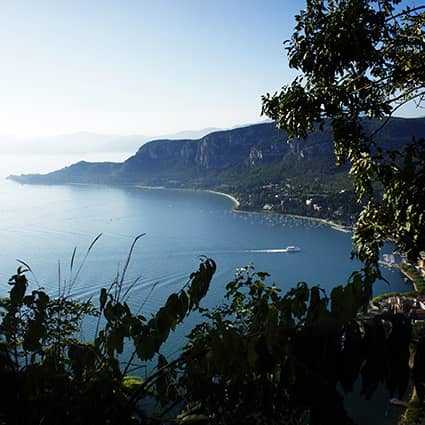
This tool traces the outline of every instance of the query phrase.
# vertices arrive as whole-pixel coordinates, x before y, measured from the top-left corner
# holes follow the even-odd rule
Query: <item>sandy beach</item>
[[[239,208],[240,204],[240,202],[233,196],[229,194],[222,192],[211,190],[205,190],[203,191],[219,195],[224,196],[231,200],[234,204],[233,210],[237,212],[238,212],[237,208]]]
[[[223,196],[231,200],[234,204],[232,210],[233,212],[245,214],[253,213],[258,214],[278,214],[299,219],[319,222],[328,226],[335,230],[345,233],[351,233],[352,229],[347,227],[325,219],[314,217],[305,216],[293,214],[288,214],[269,211],[263,211],[259,210],[253,211],[239,209],[240,203],[238,199],[234,196],[230,194],[223,192],[207,189],[174,188],[168,188],[164,186],[157,186],[135,185],[131,185],[143,189],[166,189],[186,191],[189,190],[201,191],[211,193],[218,195]]]

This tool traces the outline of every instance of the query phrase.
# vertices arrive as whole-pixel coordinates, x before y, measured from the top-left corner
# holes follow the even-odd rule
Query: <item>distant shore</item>
[[[246,214],[250,213],[261,214],[277,214],[304,220],[316,221],[331,227],[333,229],[345,233],[351,233],[353,229],[346,226],[338,224],[330,220],[314,217],[299,215],[295,214],[283,213],[270,211],[254,210],[253,211],[247,210],[239,209],[240,203],[237,198],[227,193],[211,190],[204,190],[204,191],[224,196],[232,200],[234,204],[233,211],[237,213],[242,213]]]
[[[284,215],[292,217],[297,218],[308,220],[315,221],[322,223],[331,227],[335,230],[345,233],[350,233],[352,232],[352,228],[350,227],[338,224],[330,220],[314,217],[305,216],[292,214],[284,214]]]
[[[180,188],[169,188],[165,186],[157,186],[135,185],[131,185],[131,186],[143,189],[151,189],[155,190],[159,189],[164,190],[190,191],[197,191],[206,192],[218,195],[223,196],[231,200],[234,204],[233,210],[237,209],[240,205],[240,203],[235,197],[231,195],[226,193],[213,190],[205,189]]]
[[[240,207],[240,203],[237,198],[227,193],[212,190],[208,190],[208,189],[206,190],[202,190],[202,191],[219,195],[223,196],[231,200],[234,204],[233,211],[237,212],[239,211],[238,208]]]
[[[240,201],[234,196],[228,193],[210,189],[184,188],[169,187],[161,185],[156,186],[139,184],[133,184],[118,184],[118,186],[123,186],[132,187],[149,190],[166,190],[189,191],[197,191],[206,192],[226,197],[232,201],[233,203],[232,211],[236,213],[249,214],[260,214],[264,215],[269,214],[276,214],[295,218],[305,220],[315,221],[329,226],[333,229],[345,233],[352,233],[352,228],[347,226],[341,225],[330,220],[320,218],[280,212],[261,210],[248,210],[240,209],[241,205]],[[111,186],[111,183],[77,183],[64,183],[66,184],[84,186],[99,184],[102,185]]]
[[[239,209],[240,205],[240,201],[234,196],[230,194],[210,189],[179,188],[172,188],[164,186],[153,186],[137,184],[129,184],[128,186],[150,190],[166,190],[189,191],[198,191],[210,193],[225,197],[231,200],[233,203],[232,211],[236,213],[247,214],[260,214],[264,215],[268,214],[281,215],[294,218],[305,220],[315,221],[329,226],[333,229],[345,233],[351,233],[353,229],[346,226],[338,224],[330,220],[314,217],[300,215],[287,213],[259,210],[247,210]],[[90,185],[87,183],[80,183],[80,185]]]

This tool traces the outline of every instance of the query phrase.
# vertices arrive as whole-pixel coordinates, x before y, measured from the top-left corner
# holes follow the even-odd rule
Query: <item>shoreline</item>
[[[337,231],[345,233],[352,233],[352,228],[342,225],[336,223],[330,220],[324,219],[323,218],[304,216],[295,214],[275,212],[271,211],[254,210],[250,211],[250,210],[239,209],[240,205],[241,205],[238,199],[234,196],[230,194],[213,190],[204,189],[194,189],[223,196],[233,201],[234,206],[231,210],[236,213],[249,214],[251,213],[256,214],[264,214],[262,215],[270,214],[281,215],[298,219],[305,220],[315,221],[326,225]]]
[[[330,227],[334,230],[339,231],[343,233],[352,233],[352,229],[346,227],[346,226],[335,223],[329,220],[324,219],[316,217],[304,216],[295,214],[275,212],[271,211],[251,210],[246,210],[235,208],[233,208],[233,212],[237,213],[246,214],[255,214],[268,215],[266,214],[280,215],[293,218],[302,220],[315,221]],[[230,195],[219,192],[215,192],[213,193],[221,194],[230,198],[234,198]],[[240,204],[238,201],[238,207]]]
[[[294,214],[269,211],[255,210],[249,210],[239,209],[240,205],[240,201],[234,196],[228,193],[223,192],[211,189],[182,188],[171,188],[164,186],[152,186],[136,184],[129,184],[127,186],[150,190],[166,190],[189,191],[197,191],[210,193],[225,197],[233,202],[232,212],[243,214],[260,214],[265,215],[269,214],[280,215],[303,220],[315,221],[328,226],[337,231],[344,233],[352,233],[352,228],[338,224],[330,220],[327,220],[322,218],[305,216]]]
[[[231,195],[226,193],[213,190],[205,189],[180,188],[171,188],[164,186],[157,186],[137,185],[139,184],[131,185],[132,184],[128,185],[127,186],[139,188],[149,190],[165,190],[188,191],[193,191],[206,192],[218,195],[223,196],[229,199],[234,203],[233,210],[234,210],[240,206],[240,202],[235,197]]]
[[[346,226],[338,224],[330,220],[314,217],[305,216],[293,214],[284,214],[283,212],[284,215],[296,218],[307,220],[316,221],[329,226],[333,229],[344,233],[352,233],[352,229]]]
[[[215,194],[223,196],[231,200],[234,204],[232,211],[236,213],[249,214],[260,214],[264,215],[268,214],[281,215],[298,219],[304,220],[315,221],[326,225],[337,231],[345,233],[351,233],[352,229],[346,226],[335,223],[330,220],[322,219],[323,218],[304,216],[295,214],[275,212],[271,211],[251,210],[253,211],[247,210],[239,209],[240,205],[241,205],[238,199],[234,196],[230,194],[213,190],[205,189],[188,189],[191,190],[198,190]]]
[[[104,183],[66,183],[64,184],[86,186],[93,185],[116,186],[133,187],[148,190],[165,190],[188,191],[197,191],[210,193],[225,197],[233,202],[232,212],[243,214],[260,214],[265,215],[269,214],[280,215],[303,220],[315,221],[328,226],[337,231],[345,233],[352,233],[352,228],[338,224],[330,220],[320,218],[287,213],[276,212],[272,211],[254,210],[247,210],[239,209],[240,205],[240,201],[234,196],[228,193],[223,192],[210,189],[184,188],[175,188],[164,186],[153,186],[138,184],[125,184],[119,185]]]
[[[241,211],[242,213],[242,210],[238,210],[239,206],[240,208],[240,203],[238,199],[232,195],[224,192],[214,191],[216,190],[202,189],[198,189],[205,192],[206,192],[215,194],[223,196],[231,200],[234,204],[232,211],[236,212]]]

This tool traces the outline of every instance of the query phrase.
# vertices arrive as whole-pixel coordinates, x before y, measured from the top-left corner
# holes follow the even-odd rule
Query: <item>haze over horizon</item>
[[[205,129],[181,131],[176,133],[164,134],[160,134],[153,136],[149,136],[141,134],[124,135],[114,134],[105,134],[83,131],[51,136],[25,137],[19,137],[0,134],[0,154],[51,154],[62,153],[81,154],[98,152],[109,153],[117,152],[122,153],[133,153],[145,143],[153,140],[164,139],[198,139],[210,133],[225,129],[214,128],[210,127]]]
[[[119,3],[98,0],[65,2],[46,0],[32,2],[18,1],[3,3],[0,30],[0,50],[3,60],[0,82],[0,90],[2,94],[0,135],[32,139],[84,132],[121,136],[144,135],[148,138],[188,130],[207,128],[228,128],[260,121],[261,95],[278,90],[296,75],[289,68],[283,42],[291,36],[295,22],[295,15],[306,5],[304,0],[285,2],[277,0],[238,2],[219,0],[204,2],[163,0],[159,2],[125,0]],[[399,116],[423,116],[423,111],[408,107]]]

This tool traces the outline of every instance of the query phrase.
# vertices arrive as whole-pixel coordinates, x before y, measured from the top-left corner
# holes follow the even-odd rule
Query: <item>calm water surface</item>
[[[285,291],[300,281],[319,285],[328,291],[336,285],[345,283],[352,272],[361,266],[350,259],[351,235],[336,231],[323,224],[276,215],[232,213],[232,202],[224,196],[198,191],[148,189],[91,185],[74,185],[52,186],[22,185],[0,178],[0,278],[4,284],[0,286],[0,296],[8,292],[7,281],[18,265],[16,258],[29,264],[34,272],[34,280],[53,293],[68,283],[76,276],[69,271],[73,248],[77,247],[76,265],[83,261],[85,251],[96,236],[103,233],[86,260],[82,270],[71,290],[72,294],[79,297],[97,297],[100,288],[109,284],[122,268],[132,241],[139,233],[147,233],[136,245],[126,280],[127,285],[141,277],[130,293],[129,304],[136,309],[143,303],[146,312],[154,312],[172,291],[179,290],[186,282],[191,272],[197,269],[200,256],[205,255],[213,258],[217,264],[217,271],[205,302],[208,306],[219,303],[223,298],[225,284],[233,277],[236,268],[251,264],[259,271],[269,271],[272,280]],[[46,171],[75,162],[76,158],[68,156],[12,157],[0,157],[1,174]],[[384,270],[384,275],[390,283],[377,282],[375,292],[408,289],[399,272]],[[282,248],[290,245],[301,246],[301,252],[285,254],[267,251]],[[128,155],[113,155],[84,158],[95,160],[121,160]],[[155,289],[147,300],[147,294],[155,283]]]
[[[108,285],[123,267],[130,245],[137,234],[147,233],[136,245],[126,280],[127,285],[140,278],[131,290],[128,302],[135,311],[143,304],[144,314],[153,313],[172,291],[177,291],[186,283],[189,275],[198,267],[200,255],[211,256],[217,262],[217,271],[204,304],[212,306],[222,300],[226,283],[233,277],[236,268],[254,263],[256,270],[270,272],[272,281],[286,291],[300,281],[319,285],[329,292],[332,287],[346,282],[351,273],[359,268],[359,264],[350,260],[351,235],[339,232],[319,223],[274,215],[233,213],[230,199],[215,194],[193,191],[154,190],[128,187],[114,187],[91,185],[38,186],[22,185],[0,179],[0,281],[0,295],[5,295],[9,289],[7,281],[18,265],[16,259],[21,259],[30,265],[33,270],[32,285],[39,284],[53,293],[74,279],[69,267],[73,249],[77,247],[76,265],[83,261],[84,253],[97,234],[103,233],[86,260],[81,273],[71,289],[71,294],[78,297],[98,297],[100,288]],[[375,287],[375,293],[391,290],[408,290],[399,272],[383,270],[389,284],[378,282]],[[181,338],[193,323],[189,321],[180,328],[167,346],[168,355],[174,353],[183,345]],[[301,252],[289,254],[266,252],[290,245],[301,246]],[[10,170],[3,166],[3,174]],[[155,290],[147,297],[155,283]]]
[[[225,285],[233,276],[236,268],[253,263],[257,270],[270,272],[272,281],[284,289],[292,288],[299,281],[318,284],[328,291],[336,285],[344,283],[359,264],[350,260],[351,236],[315,222],[273,215],[232,213],[232,201],[219,195],[203,192],[110,187],[93,185],[41,186],[21,185],[8,181],[0,181],[0,277],[5,284],[0,288],[0,293],[5,294],[8,289],[7,280],[17,267],[16,258],[29,263],[39,283],[50,291],[57,291],[60,267],[60,285],[71,279],[70,264],[73,248],[77,246],[77,260],[81,262],[84,253],[97,234],[103,233],[85,263],[83,270],[72,289],[72,294],[81,297],[97,296],[99,289],[109,283],[122,268],[132,241],[137,234],[147,233],[136,245],[127,277],[128,284],[140,275],[140,279],[132,290],[129,302],[134,308],[138,307],[152,286],[158,282],[145,307],[153,312],[169,293],[177,290],[185,284],[190,273],[197,268],[200,256],[205,255],[213,258],[217,264],[217,271],[205,303],[211,305],[222,301]],[[399,272],[383,271],[391,285],[378,281],[375,292],[407,289]],[[303,249],[298,253],[275,253],[266,251],[288,246],[295,245]]]
[[[92,295],[101,285],[91,280],[95,277],[103,282],[112,278],[125,258],[133,238],[143,232],[147,235],[139,241],[133,255],[132,272],[143,275],[139,286],[147,286],[156,281],[173,291],[198,264],[200,255],[211,256],[217,262],[218,271],[212,290],[218,295],[224,281],[232,276],[236,267],[253,263],[257,270],[268,270],[281,288],[289,288],[301,280],[327,289],[344,282],[359,265],[349,259],[351,236],[318,223],[279,216],[256,214],[231,213],[232,202],[225,197],[205,192],[120,188],[94,185],[42,186],[21,185],[8,181],[0,181],[0,244],[3,254],[0,260],[0,272],[6,277],[15,267],[17,257],[32,265],[38,278],[50,289],[57,279],[57,261],[62,263],[62,278],[66,278],[66,267],[75,245],[81,254],[98,233],[102,233],[101,239],[97,242],[75,289],[78,294]],[[404,288],[403,280],[398,273],[384,272],[394,290]],[[302,252],[289,254],[268,252],[289,245],[301,246]],[[388,290],[387,284],[378,283],[376,291]]]

